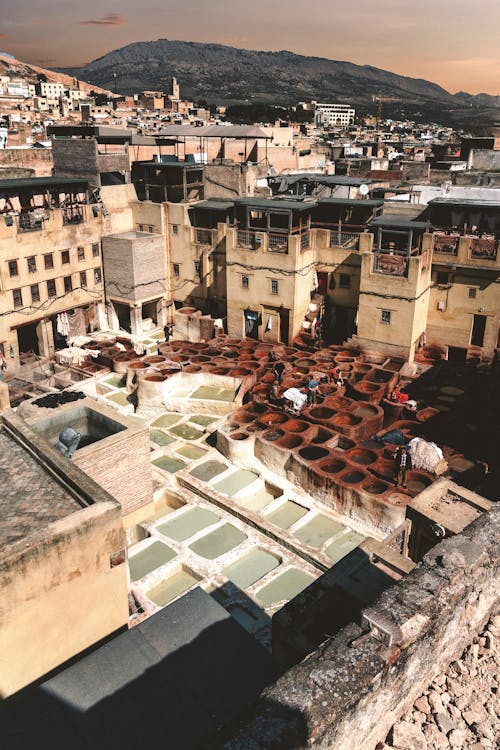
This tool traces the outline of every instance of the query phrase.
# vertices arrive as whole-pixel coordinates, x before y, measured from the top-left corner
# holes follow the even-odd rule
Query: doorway
[[[317,294],[324,296],[327,294],[328,280],[328,273],[324,272],[317,272],[318,285],[317,290]]]
[[[244,310],[245,330],[245,336],[251,338],[258,340],[259,338],[259,313],[254,311],[248,310]]]
[[[482,315],[473,315],[473,321],[471,337],[471,345],[481,347],[483,347],[486,322],[486,316]]]
[[[40,352],[37,331],[37,323],[22,326],[17,329],[18,345],[19,352],[20,354],[32,352],[38,356]]]

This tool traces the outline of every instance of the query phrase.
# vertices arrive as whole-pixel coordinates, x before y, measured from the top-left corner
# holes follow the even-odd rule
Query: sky
[[[0,23],[0,51],[7,52],[21,60],[47,68],[80,66],[110,51],[134,42],[166,38],[172,40],[219,43],[256,50],[289,50],[302,54],[371,65],[403,75],[434,81],[453,93],[462,90],[473,94],[483,92],[500,96],[500,0],[303,0],[254,0],[250,3],[238,0],[87,0],[83,3],[60,0],[5,0],[5,4]]]

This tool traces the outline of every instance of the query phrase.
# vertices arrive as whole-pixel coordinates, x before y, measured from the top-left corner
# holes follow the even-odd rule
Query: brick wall
[[[122,432],[115,436],[113,446],[105,445],[100,441],[76,453],[73,458],[73,462],[112,495],[122,505],[124,515],[129,513],[152,501],[152,480],[150,458],[149,434],[147,429],[137,431],[128,431]]]

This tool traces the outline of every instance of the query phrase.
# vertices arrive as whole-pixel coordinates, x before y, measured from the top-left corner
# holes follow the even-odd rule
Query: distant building
[[[348,126],[354,122],[355,114],[355,110],[346,104],[315,103],[314,114],[314,119],[315,125],[319,127],[340,126]]]

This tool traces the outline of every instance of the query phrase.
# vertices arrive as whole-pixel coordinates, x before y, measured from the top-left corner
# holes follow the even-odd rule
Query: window
[[[52,279],[47,281],[47,288],[48,298],[52,298],[56,297],[56,284],[55,280]]]
[[[346,274],[340,274],[339,284],[340,288],[350,288],[350,275]]]
[[[140,232],[143,232],[144,230],[144,226],[143,224],[139,224],[138,227]]]
[[[10,260],[12,261],[8,261],[9,274],[11,278],[18,275],[18,265],[16,260]]]
[[[36,273],[36,260],[35,256],[32,256],[27,258],[27,262],[28,270],[29,273]]]
[[[449,273],[447,272],[437,272],[437,276],[436,280],[438,285],[447,285],[449,282]]]
[[[150,233],[154,233],[154,226],[150,225],[148,225],[148,232]]]
[[[274,294],[278,294],[278,281],[273,279],[271,281],[271,293]]]
[[[180,275],[180,266],[178,263],[174,263],[173,266],[173,273],[174,277],[179,277]]]
[[[78,247],[77,250],[77,257],[79,262],[84,261],[85,261],[85,249],[82,247]]]
[[[72,277],[70,276],[66,276],[68,277],[64,277],[64,291],[67,293],[72,291]]]
[[[468,297],[474,299],[476,298],[477,293],[477,289],[475,288],[469,288],[468,291]]]
[[[81,271],[80,274],[80,286],[85,289],[86,287],[87,289],[87,278],[86,271]]]
[[[46,270],[50,270],[53,269],[54,265],[53,259],[53,255],[54,254],[50,253],[44,255],[44,266]]]
[[[22,290],[20,289],[15,289],[12,291],[13,297],[13,304],[14,308],[17,308],[22,307],[23,303],[22,296]]]
[[[174,224],[172,224],[172,234],[174,235],[178,235],[178,225]]]
[[[102,273],[100,268],[95,268],[94,271],[94,283],[96,284],[100,284],[102,280]]]
[[[197,260],[193,262],[195,263],[194,264],[195,275],[198,279],[200,278],[201,270],[201,261]]]
[[[62,264],[68,264],[70,261],[70,251],[68,250],[66,250],[61,252],[61,260]]]
[[[249,277],[246,275],[242,275],[241,280],[241,284],[243,288],[248,288],[249,286]]]
[[[30,287],[32,303],[40,301],[39,284],[35,284]]]
[[[391,311],[383,310],[381,312],[381,323],[388,324],[392,323],[391,322]]]
[[[93,244],[92,245],[92,257],[99,257],[99,243],[95,243]]]

